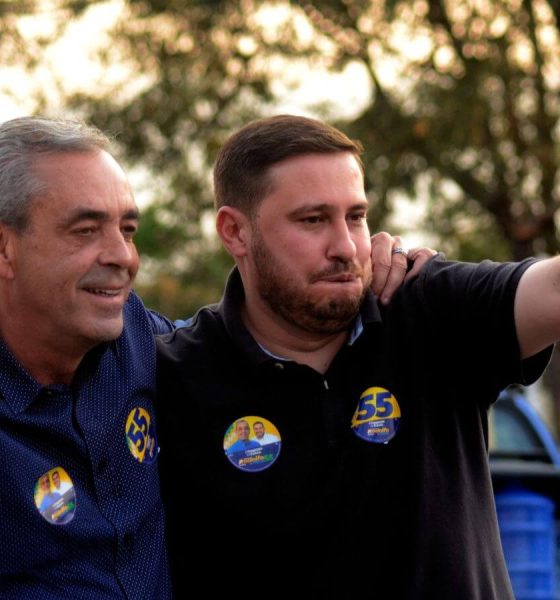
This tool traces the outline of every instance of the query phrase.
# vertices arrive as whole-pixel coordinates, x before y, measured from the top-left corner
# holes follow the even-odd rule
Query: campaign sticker
[[[256,416],[246,416],[238,419],[228,427],[224,436],[223,446],[226,456],[235,467],[243,471],[256,472],[269,468],[279,456],[281,448],[281,437],[276,427],[269,420]]]
[[[130,412],[127,419],[125,430],[127,445],[133,457],[141,463],[152,464],[157,458],[158,449],[154,426],[149,413],[144,408],[138,407]]]
[[[61,467],[56,467],[40,476],[35,485],[34,494],[34,498],[35,504],[41,515],[49,522],[56,525],[64,525],[69,523],[73,519],[76,509],[76,495],[73,483],[66,471]]]
[[[366,441],[376,443],[388,443],[396,434],[400,423],[401,413],[400,407],[394,395],[386,389],[381,387],[370,387],[361,394],[358,405],[352,419],[351,425],[352,429],[357,436]]]

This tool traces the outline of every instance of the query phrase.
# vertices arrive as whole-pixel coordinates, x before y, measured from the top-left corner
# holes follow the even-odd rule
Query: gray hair
[[[41,117],[23,117],[11,120],[0,125],[0,221],[19,232],[23,231],[27,226],[29,212],[33,199],[47,191],[46,184],[35,174],[34,163],[38,157],[67,152],[93,152],[109,149],[110,139],[98,129],[82,122],[63,119],[52,119]]]

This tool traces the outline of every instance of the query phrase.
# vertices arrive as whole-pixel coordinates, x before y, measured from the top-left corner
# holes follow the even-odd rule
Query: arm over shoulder
[[[169,333],[175,329],[175,325],[166,317],[154,311],[150,310],[146,310],[147,315],[154,335]]]

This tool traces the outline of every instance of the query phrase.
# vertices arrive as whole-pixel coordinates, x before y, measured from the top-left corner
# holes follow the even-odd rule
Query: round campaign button
[[[363,440],[374,443],[388,443],[396,434],[399,426],[401,415],[400,407],[394,395],[386,389],[381,387],[370,387],[361,394],[357,408],[352,418],[351,427],[355,434]]]
[[[40,476],[35,485],[34,492],[34,499],[36,507],[42,516],[49,522],[56,525],[64,525],[69,523],[73,519],[76,509],[76,495],[73,483],[66,471],[61,467],[57,467],[48,471]]]
[[[257,472],[269,468],[279,456],[281,448],[281,437],[276,427],[269,420],[256,416],[246,416],[238,419],[229,426],[225,433],[223,443],[224,452],[231,463],[240,470],[251,472]]]
[[[158,449],[154,425],[149,413],[144,408],[136,407],[129,414],[126,422],[125,431],[126,439],[128,447],[133,457],[141,463],[152,464],[157,458]]]

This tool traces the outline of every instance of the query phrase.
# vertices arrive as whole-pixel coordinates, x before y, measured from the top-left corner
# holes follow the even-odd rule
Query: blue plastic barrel
[[[554,508],[554,502],[545,496],[524,490],[515,489],[502,492],[496,495],[496,503],[501,539],[507,566],[516,600],[556,600],[555,570],[556,558]]]

